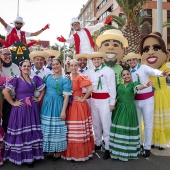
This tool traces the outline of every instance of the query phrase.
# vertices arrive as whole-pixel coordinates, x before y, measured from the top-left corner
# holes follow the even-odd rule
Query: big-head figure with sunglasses
[[[166,77],[158,77],[150,76],[150,78],[153,83],[154,89],[155,89],[154,94],[154,99],[155,103],[154,106],[154,120],[153,129],[152,144],[158,147],[159,151],[165,148],[170,141],[170,132],[169,134],[170,128],[170,102],[169,98],[170,94],[170,88],[167,86],[166,81]],[[160,71],[167,70],[170,74],[170,64],[168,61],[168,54],[164,40],[162,39],[162,35],[158,32],[154,32],[142,38],[140,45],[140,52],[142,56],[142,63],[156,69],[159,69]]]

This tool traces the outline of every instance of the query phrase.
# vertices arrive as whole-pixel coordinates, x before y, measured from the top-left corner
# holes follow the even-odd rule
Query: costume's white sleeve
[[[72,34],[70,37],[66,39],[66,43],[70,43],[74,44],[74,36]]]
[[[25,37],[30,37],[31,33],[32,32],[25,32]]]
[[[114,71],[111,69],[109,69],[106,74],[107,78],[106,77],[107,83],[107,84],[109,91],[110,98],[109,99],[110,105],[115,105],[116,93],[116,88],[115,75]]]
[[[104,27],[104,23],[97,23],[97,24],[93,26],[89,26],[85,27],[90,31],[91,34],[96,31],[99,30],[103,25]]]
[[[162,71],[161,71],[157,69],[155,69],[151,67],[145,65],[146,69],[144,70],[146,71],[148,75],[157,76],[157,77],[162,76]]]
[[[8,25],[7,24],[7,28],[4,29],[7,31],[7,35],[9,35],[13,28],[12,26]]]

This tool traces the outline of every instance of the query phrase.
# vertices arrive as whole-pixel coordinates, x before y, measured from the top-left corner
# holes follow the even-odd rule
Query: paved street
[[[51,160],[42,160],[35,163],[34,170],[170,170],[170,150],[168,148],[168,154],[169,156],[156,156],[152,154],[149,158],[143,158],[141,155],[138,160],[131,160],[127,162],[124,162],[116,160],[109,159],[104,161],[102,158],[103,152],[98,151],[100,152],[95,153],[93,158],[85,162],[81,162],[71,163],[70,161],[66,161],[61,159],[55,162]],[[5,163],[0,169],[5,170],[24,170],[31,169],[24,165],[20,165],[22,166],[15,165],[9,162],[5,162]],[[160,152],[162,151],[158,151],[158,153]]]

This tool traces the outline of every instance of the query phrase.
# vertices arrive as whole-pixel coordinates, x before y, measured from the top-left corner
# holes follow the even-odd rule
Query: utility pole
[[[17,16],[19,16],[19,0],[18,0],[17,7]]]
[[[163,17],[162,12],[163,14],[162,9],[163,11],[162,6],[162,0],[157,0],[157,31],[161,33],[162,35],[162,29],[163,21]]]

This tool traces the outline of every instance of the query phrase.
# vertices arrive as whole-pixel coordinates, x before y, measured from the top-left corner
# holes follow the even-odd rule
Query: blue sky
[[[41,34],[39,36],[33,37],[34,39],[47,40],[51,41],[50,45],[54,45],[54,43],[56,43],[60,44],[56,39],[56,37],[62,35],[66,38],[69,36],[70,28],[70,24],[71,18],[76,17],[77,17],[80,12],[81,7],[89,0],[19,0],[19,16],[23,17],[25,24],[22,30],[26,31],[33,32],[40,30],[42,28],[48,23],[50,24],[50,29],[45,31]],[[0,17],[4,19],[8,24],[12,22],[16,18],[17,14],[17,6],[18,0],[0,0],[1,8],[0,13]],[[0,34],[5,35],[6,35],[6,31],[5,31],[3,26],[0,23]]]

